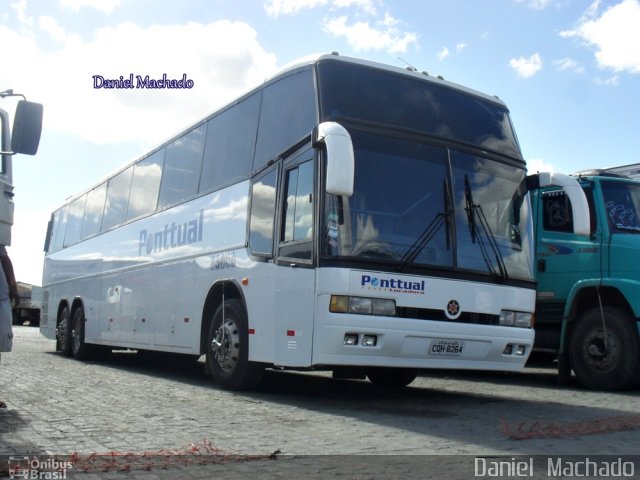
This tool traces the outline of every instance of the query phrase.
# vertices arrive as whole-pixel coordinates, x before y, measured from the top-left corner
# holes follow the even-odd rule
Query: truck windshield
[[[605,208],[610,229],[614,233],[640,233],[640,185],[626,182],[610,181],[603,181],[601,185],[605,204]]]
[[[532,233],[528,227],[530,204],[517,197],[523,193],[521,184],[526,172],[522,169],[486,158],[414,140],[364,132],[355,130],[351,132],[355,151],[355,177],[354,194],[350,198],[327,195],[325,218],[324,258],[375,263],[392,270],[431,269],[473,271],[503,278],[532,279],[531,244]]]

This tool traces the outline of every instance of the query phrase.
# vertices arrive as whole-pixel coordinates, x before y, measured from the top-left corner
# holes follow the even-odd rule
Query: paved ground
[[[637,455],[640,436],[640,390],[620,393],[589,392],[576,385],[558,388],[553,369],[529,368],[522,374],[433,372],[416,380],[408,390],[383,393],[364,381],[334,381],[326,375],[272,372],[259,392],[231,393],[218,389],[203,373],[202,363],[162,362],[127,352],[115,353],[109,358],[83,363],[54,354],[54,343],[43,338],[35,328],[16,327],[13,353],[3,355],[0,371],[0,397],[10,407],[0,412],[0,478],[8,474],[9,456],[14,466],[26,465],[24,457],[45,461],[55,454],[59,462],[71,461],[74,467],[65,478],[97,479],[233,478],[474,478],[477,456],[501,456],[505,468],[532,455],[612,456]],[[638,457],[624,457],[636,461],[635,471],[640,479]],[[538,467],[533,478],[547,478]],[[40,469],[51,470],[51,463]]]

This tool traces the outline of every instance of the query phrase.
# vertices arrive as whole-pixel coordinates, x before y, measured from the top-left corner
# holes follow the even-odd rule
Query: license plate
[[[439,340],[434,340],[432,341],[429,349],[429,353],[433,355],[450,355],[457,356],[462,355],[464,346],[464,341],[441,339]]]

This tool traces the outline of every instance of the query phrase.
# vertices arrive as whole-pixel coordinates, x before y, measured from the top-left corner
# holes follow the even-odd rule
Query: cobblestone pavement
[[[326,374],[270,372],[261,391],[234,393],[219,389],[203,373],[203,364],[143,358],[133,352],[118,352],[99,360],[80,362],[55,354],[53,342],[43,338],[35,327],[14,327],[14,352],[3,355],[0,370],[0,397],[9,407],[0,411],[0,478],[8,473],[9,456],[14,463],[26,458],[50,459],[47,455],[75,464],[65,478],[97,479],[256,478],[473,478],[475,456],[497,456],[520,459],[519,455],[636,455],[640,438],[640,391],[610,393],[588,391],[576,385],[558,387],[553,369],[529,368],[522,374],[427,372],[401,393],[381,391],[364,381],[335,381]]]

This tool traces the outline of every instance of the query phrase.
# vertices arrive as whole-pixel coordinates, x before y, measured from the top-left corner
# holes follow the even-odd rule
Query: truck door
[[[596,227],[595,209],[593,207],[593,193],[591,188],[585,188],[591,217],[591,237],[576,236],[573,232],[573,223],[570,201],[566,194],[560,190],[546,191],[537,197],[536,242],[536,276],[538,282],[536,312],[536,334],[535,349],[540,350],[556,350],[559,345],[559,339],[562,316],[568,295],[573,285],[580,280],[601,276],[601,234]]]

